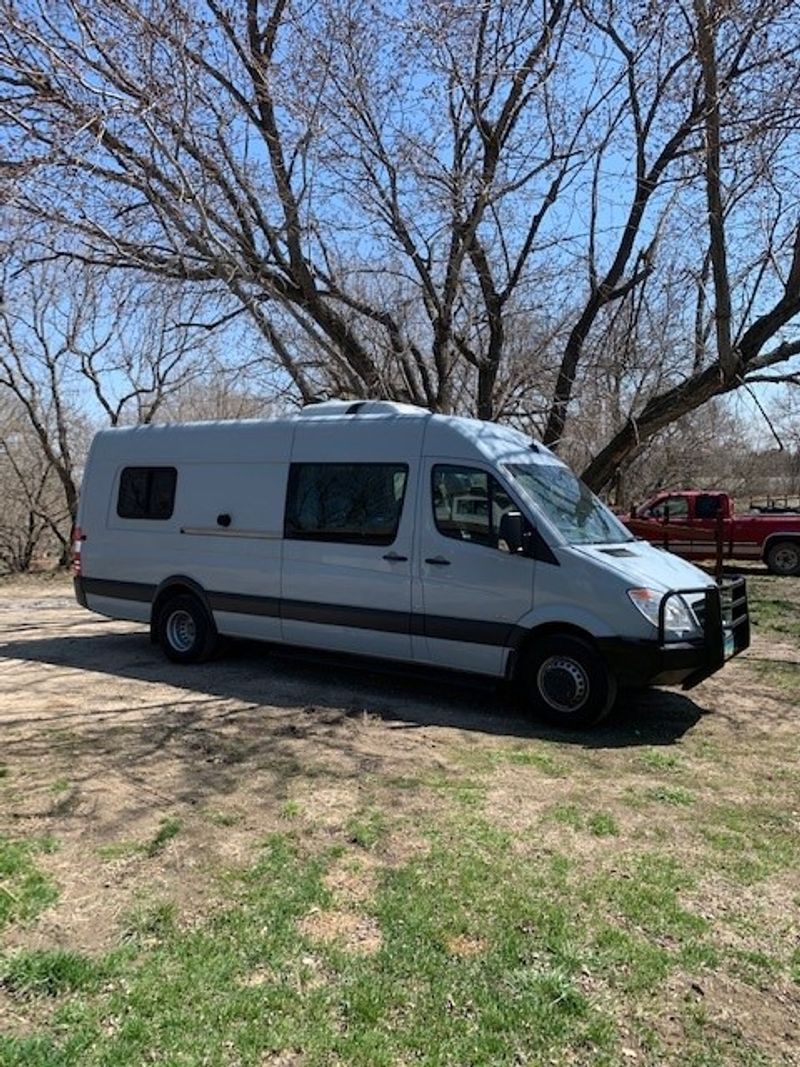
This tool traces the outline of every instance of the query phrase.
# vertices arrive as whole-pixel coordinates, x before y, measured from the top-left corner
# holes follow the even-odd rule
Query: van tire
[[[218,645],[218,635],[213,621],[205,607],[196,597],[190,594],[182,594],[170,598],[160,608],[156,624],[156,631],[158,642],[167,658],[176,663],[198,663],[209,659],[214,653]]]
[[[765,559],[768,568],[771,573],[782,576],[800,576],[800,542],[787,540],[771,544],[766,554]]]
[[[617,684],[603,657],[590,642],[571,634],[548,634],[539,639],[534,638],[522,667],[520,677],[522,696],[526,709],[556,726],[571,729],[591,727],[602,721],[613,707],[617,696]]]

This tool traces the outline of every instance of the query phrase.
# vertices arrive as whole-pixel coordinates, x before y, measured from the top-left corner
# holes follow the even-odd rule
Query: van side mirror
[[[517,511],[511,511],[503,514],[500,521],[498,536],[500,541],[504,541],[513,555],[524,551],[530,530],[529,525],[521,513]]]

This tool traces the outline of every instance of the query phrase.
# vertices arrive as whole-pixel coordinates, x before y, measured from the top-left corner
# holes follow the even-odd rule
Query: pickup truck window
[[[631,534],[604,504],[568,468],[555,464],[514,464],[507,467],[516,482],[558,529],[569,544],[615,544],[633,540]]]
[[[715,519],[720,512],[722,505],[722,499],[717,495],[704,494],[697,497],[695,503],[695,517],[699,520]]]
[[[688,502],[685,496],[674,496],[661,500],[657,503],[643,509],[639,513],[641,518],[649,518],[663,520],[668,509],[669,521],[686,521],[688,517]]]

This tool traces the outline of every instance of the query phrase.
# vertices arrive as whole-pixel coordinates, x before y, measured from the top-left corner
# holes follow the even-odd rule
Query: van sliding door
[[[408,440],[403,448],[392,449],[390,436],[358,449],[359,427],[337,428],[325,445],[331,427],[305,424],[297,433],[290,472],[285,515],[281,604],[283,640],[294,644],[406,660],[411,658],[410,613],[414,491],[417,471],[415,459],[408,459]]]

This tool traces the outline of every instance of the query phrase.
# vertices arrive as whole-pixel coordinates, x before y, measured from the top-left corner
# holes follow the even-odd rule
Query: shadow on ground
[[[522,715],[509,688],[469,680],[464,676],[415,672],[338,656],[325,656],[242,642],[231,643],[224,657],[205,665],[183,666],[169,663],[143,634],[100,634],[19,640],[0,644],[0,661],[13,659],[65,668],[64,686],[72,690],[79,681],[71,672],[71,668],[184,691],[189,699],[170,697],[147,703],[147,689],[139,691],[145,699],[129,709],[145,715],[162,711],[155,733],[190,727],[191,721],[212,710],[215,723],[258,720],[265,707],[294,712],[277,722],[261,717],[270,736],[283,729],[296,737],[312,732],[319,721],[328,725],[361,716],[379,717],[392,729],[438,726],[507,737],[552,739],[593,749],[608,749],[644,745],[673,745],[709,711],[683,693],[653,689],[624,695],[609,721],[591,731],[561,731]],[[91,727],[94,709],[84,707],[80,711],[33,715],[28,723],[69,729],[70,717],[80,721],[81,730]],[[124,718],[125,708],[97,711],[96,720],[107,731]],[[25,732],[25,716],[3,716],[4,725]],[[168,725],[175,709],[179,709],[178,724]]]

